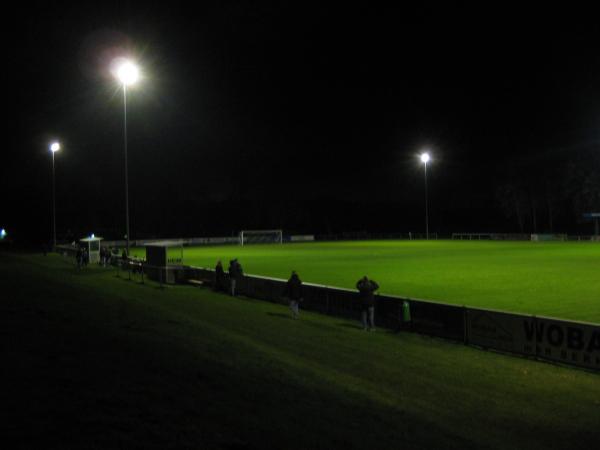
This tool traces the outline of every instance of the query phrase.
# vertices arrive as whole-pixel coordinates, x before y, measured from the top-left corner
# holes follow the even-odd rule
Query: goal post
[[[239,237],[239,241],[240,245],[255,244],[262,243],[267,244],[274,243],[283,244],[283,234],[281,228],[276,230],[244,230],[240,231]]]

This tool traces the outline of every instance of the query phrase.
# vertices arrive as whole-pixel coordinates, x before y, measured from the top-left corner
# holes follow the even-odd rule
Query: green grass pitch
[[[184,264],[213,268],[217,260],[221,259],[226,269],[229,260],[238,257],[246,273],[287,278],[292,269],[297,270],[303,281],[334,286],[353,288],[357,279],[366,274],[378,282],[382,293],[470,306],[600,323],[600,244],[587,242],[552,242],[548,243],[471,241],[385,241],[323,242],[269,245],[190,247],[184,248]],[[144,255],[144,249],[136,249],[138,255]]]

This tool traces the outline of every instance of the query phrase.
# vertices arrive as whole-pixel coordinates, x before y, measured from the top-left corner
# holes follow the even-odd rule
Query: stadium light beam
[[[137,82],[139,78],[139,67],[132,62],[127,60],[120,60],[113,73],[123,87],[123,99],[124,113],[123,117],[124,121],[124,145],[125,167],[125,193],[126,215],[126,252],[129,256],[130,238],[129,213],[128,178],[128,157],[127,120],[127,87]]]
[[[53,212],[53,249],[55,249],[57,244],[56,233],[56,204],[55,197],[56,199],[55,186],[55,153],[60,150],[60,144],[57,142],[52,142],[49,148],[51,152],[52,156],[52,190]]]
[[[423,152],[420,156],[420,160],[424,166],[424,172],[425,194],[425,214],[426,236],[426,240],[429,240],[428,207],[428,197],[427,174],[427,165],[431,160],[430,154],[427,152]]]

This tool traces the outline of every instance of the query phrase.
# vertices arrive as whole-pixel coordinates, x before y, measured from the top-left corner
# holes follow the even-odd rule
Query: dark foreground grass
[[[365,333],[350,321],[305,312],[299,321],[290,320],[287,309],[278,305],[215,294],[207,290],[180,286],[160,290],[153,284],[142,285],[115,277],[115,271],[91,267],[80,273],[59,257],[0,255],[1,322],[3,387],[1,400],[5,414],[2,436],[15,448],[212,448],[235,449],[289,448],[363,448],[376,449],[399,448],[596,448],[600,437],[600,375],[478,350],[413,334]]]

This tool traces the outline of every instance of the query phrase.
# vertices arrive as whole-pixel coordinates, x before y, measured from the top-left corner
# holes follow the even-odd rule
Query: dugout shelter
[[[80,239],[79,241],[81,246],[87,248],[88,254],[88,259],[89,263],[99,263],[100,259],[100,252],[101,242],[104,238],[92,235],[92,236]]]
[[[146,261],[148,265],[159,267],[165,267],[169,265],[180,265],[183,261],[183,246],[182,242],[164,241],[146,243]]]
[[[182,277],[183,270],[181,265],[183,262],[183,243],[179,241],[160,241],[145,244],[146,252],[146,265],[147,271],[150,277],[162,282],[171,283],[175,283],[178,279]]]

